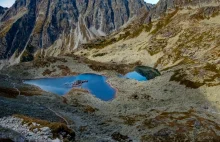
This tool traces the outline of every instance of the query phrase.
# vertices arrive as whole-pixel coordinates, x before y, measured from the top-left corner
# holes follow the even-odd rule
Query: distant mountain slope
[[[115,33],[110,36],[92,42],[88,44],[83,45],[82,49],[75,53],[76,55],[83,56],[92,60],[107,63],[117,63],[130,64],[137,63],[144,65],[158,68],[161,71],[171,70],[174,74],[171,79],[179,82],[189,87],[196,88],[205,85],[214,86],[220,84],[220,44],[219,40],[220,36],[220,3],[217,1],[199,1],[187,4],[173,6],[178,2],[178,0],[174,0],[175,3],[169,3],[169,0],[161,0],[151,12],[150,10],[150,14],[146,15],[138,21],[136,21],[117,33]],[[143,22],[144,17],[148,17],[145,21],[149,24]],[[156,11],[161,11],[158,15]]]
[[[89,40],[101,36],[105,36],[112,32],[117,30],[128,22],[133,18],[141,13],[149,11],[152,5],[144,3],[144,0],[17,0],[15,4],[7,11],[1,19],[0,34],[0,59],[10,59],[11,62],[27,61],[34,59],[34,55],[57,55],[70,52],[74,49],[78,47],[81,43],[85,43]],[[41,50],[39,53],[35,52]]]
[[[176,7],[180,7],[184,8],[191,7],[198,8],[210,5],[214,5],[213,6],[220,3],[220,0],[161,0],[157,3],[156,7],[152,8],[148,18],[157,18],[159,17],[170,10],[171,9],[175,8]]]

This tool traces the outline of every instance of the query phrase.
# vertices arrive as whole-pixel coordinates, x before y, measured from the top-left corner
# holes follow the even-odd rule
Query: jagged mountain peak
[[[98,37],[107,35],[117,30],[139,14],[148,11],[152,8],[152,5],[144,3],[144,0],[17,0],[13,6],[8,10],[1,19],[0,33],[0,44],[1,48],[0,55],[0,59],[10,59],[14,61],[16,59],[23,61],[28,61],[39,55],[49,55],[54,56],[70,52],[78,47],[82,43],[86,43],[87,41]]]
[[[9,8],[7,8],[0,6],[0,18],[3,16],[8,9]]]
[[[168,11],[168,10],[173,9],[179,7],[179,8],[190,7],[200,8],[202,7],[212,5],[210,6],[215,6],[215,5],[220,3],[220,0],[160,0],[152,10],[151,8],[150,17],[153,18],[157,18],[159,17]]]

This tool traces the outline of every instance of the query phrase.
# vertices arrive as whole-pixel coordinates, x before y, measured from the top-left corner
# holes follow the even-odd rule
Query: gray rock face
[[[147,19],[147,22],[149,22],[149,20],[153,18],[157,18],[164,14],[166,12],[170,9],[172,9],[176,7],[185,7],[194,6],[199,8],[205,6],[209,4],[219,4],[220,2],[220,0],[160,0],[155,7],[151,9],[150,13]]]
[[[0,19],[2,17],[5,12],[6,12],[8,8],[5,8],[0,6]]]
[[[22,61],[28,61],[34,59],[33,54],[40,50],[39,54],[48,55],[57,55],[70,52],[78,47],[79,44],[84,43],[91,39],[101,36],[104,36],[118,29],[125,24],[131,19],[142,12],[147,12],[152,6],[145,3],[144,0],[17,0],[13,6],[7,11],[1,19],[0,28],[0,59],[18,59]]]
[[[137,66],[136,68],[135,66],[135,71],[142,75],[143,76],[144,76],[149,80],[154,79],[156,77],[161,75],[159,71],[156,69],[150,67],[144,66]]]

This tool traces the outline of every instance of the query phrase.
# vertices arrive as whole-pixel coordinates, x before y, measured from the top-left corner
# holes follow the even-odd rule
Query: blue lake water
[[[147,81],[147,78],[138,73],[139,72],[134,71],[132,72],[127,73],[124,77],[130,79],[136,80],[139,81]]]
[[[39,87],[43,90],[45,91],[54,93],[59,95],[63,95],[67,94],[71,89],[72,91],[72,86],[71,84],[78,80],[86,80],[89,82],[83,83],[81,87],[73,87],[76,88],[80,88],[88,90],[89,92],[98,98],[104,101],[108,101],[112,100],[115,96],[116,92],[117,91],[113,88],[106,82],[107,78],[104,76],[99,75],[95,74],[91,74],[87,73],[89,74],[83,74],[76,76],[72,76],[57,78],[48,78],[32,80],[28,80],[24,81],[25,84],[34,85]]]

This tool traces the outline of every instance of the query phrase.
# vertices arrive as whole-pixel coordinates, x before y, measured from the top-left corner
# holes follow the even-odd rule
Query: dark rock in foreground
[[[161,75],[159,71],[156,69],[150,67],[144,66],[137,66],[136,68],[135,66],[135,71],[142,75],[143,76],[145,76],[148,80],[153,79],[156,77]]]

